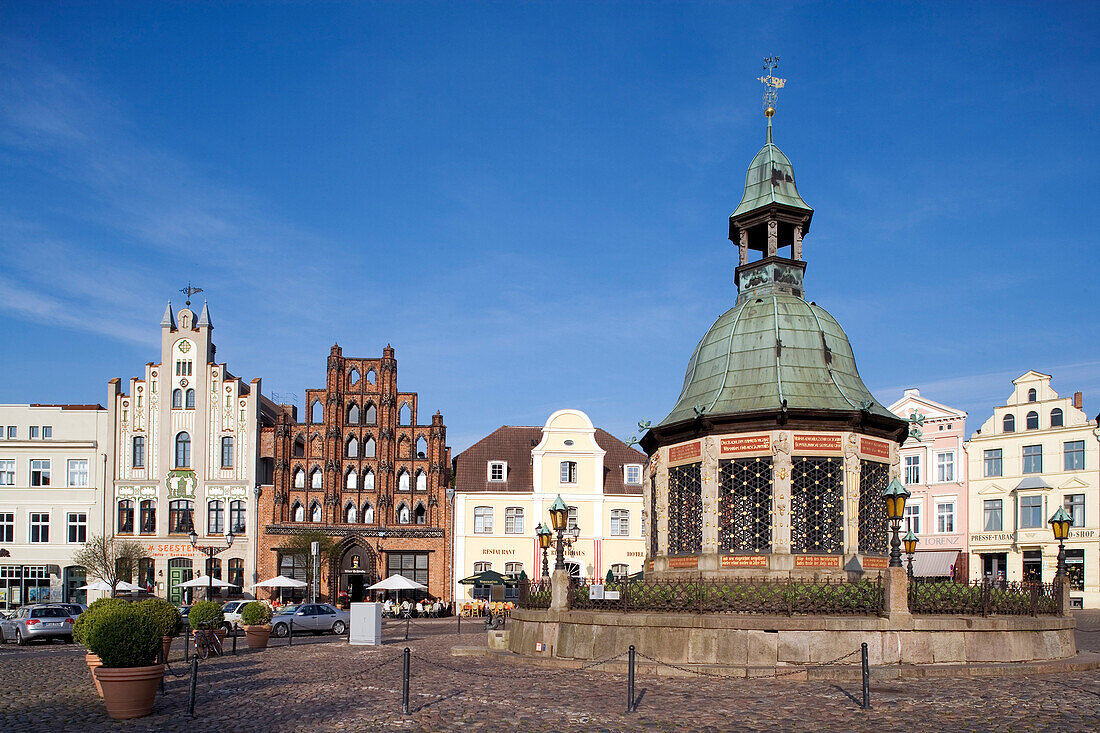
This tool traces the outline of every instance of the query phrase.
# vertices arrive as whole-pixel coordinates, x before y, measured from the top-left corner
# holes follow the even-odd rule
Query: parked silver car
[[[350,614],[328,604],[312,604],[307,603],[282,608],[273,618],[271,623],[273,635],[280,638],[286,637],[290,632],[292,626],[294,632],[305,631],[320,633],[329,631],[340,636],[347,631],[350,621]]]
[[[59,638],[67,643],[72,642],[74,616],[69,609],[60,605],[38,604],[19,608],[13,617],[0,622],[0,642],[14,641],[21,646],[33,640]]]

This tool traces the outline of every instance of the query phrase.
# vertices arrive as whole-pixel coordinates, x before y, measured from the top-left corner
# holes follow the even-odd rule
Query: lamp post
[[[1057,557],[1057,567],[1055,580],[1065,580],[1067,576],[1066,558],[1064,546],[1064,541],[1068,536],[1068,532],[1072,522],[1072,518],[1064,509],[1060,507],[1048,522],[1052,529],[1055,538],[1059,543],[1059,551]]]
[[[913,558],[919,539],[910,529],[902,539],[906,553],[908,557],[907,562],[907,575],[911,580],[913,577]]]
[[[570,537],[567,541],[565,537],[568,515],[568,508],[559,494],[549,509],[552,525],[557,534],[556,545],[556,557],[555,570],[565,570],[564,551],[565,546],[571,546],[579,536],[579,526],[575,525],[568,530]]]
[[[235,536],[231,527],[224,534],[227,544],[226,548],[219,548],[211,546],[205,546],[197,544],[198,536],[193,527],[189,535],[190,543],[193,548],[201,552],[208,558],[207,567],[208,585],[207,600],[212,600],[213,581],[212,568],[212,564],[208,561],[222,551],[231,547]]]
[[[903,517],[905,504],[911,493],[896,477],[890,483],[884,491],[882,495],[886,502],[886,512],[892,528],[892,535],[890,545],[889,567],[902,567],[901,556],[901,541],[899,537],[900,524]]]
[[[536,529],[536,533],[539,545],[542,551],[542,578],[548,578],[550,574],[548,560],[548,550],[551,544],[551,530],[540,523]]]

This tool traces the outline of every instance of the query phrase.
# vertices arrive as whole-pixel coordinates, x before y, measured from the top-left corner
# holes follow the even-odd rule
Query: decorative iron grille
[[[828,457],[822,458],[802,456],[793,458],[791,500],[791,552],[796,553],[827,554],[840,554],[843,549],[843,462],[841,458]]]
[[[668,555],[700,553],[702,546],[702,508],[701,485],[701,463],[693,463],[670,468],[668,478]]]
[[[648,526],[649,538],[650,558],[655,557],[658,553],[657,493],[656,480],[655,476],[651,476],[650,485],[650,510],[648,516]]]
[[[768,552],[771,548],[772,526],[772,500],[773,484],[772,461],[770,457],[746,458],[719,462],[720,479],[718,521],[718,543],[720,552]]]
[[[516,604],[518,608],[542,609],[549,608],[551,599],[551,584],[549,580],[545,580],[538,582],[523,582],[519,583],[518,592],[518,599]]]
[[[1055,584],[1029,583],[992,583],[987,580],[968,582],[944,581],[924,582],[920,581],[910,582],[908,596],[910,612],[920,614],[958,614],[987,616],[992,615],[1050,615],[1060,613],[1059,598]]]
[[[884,590],[879,576],[874,579],[855,582],[802,579],[761,579],[657,581],[623,581],[604,585],[597,579],[593,579],[571,587],[570,608],[580,610],[639,611],[691,613],[728,613],[782,615],[791,616],[798,614],[839,615],[880,615],[884,609]],[[604,598],[593,598],[591,585],[603,585]],[[608,591],[619,594],[617,598],[607,599]]]
[[[888,464],[863,460],[861,462],[858,513],[858,546],[860,553],[885,555],[888,551],[888,521],[882,494],[889,482],[889,473],[890,469]]]

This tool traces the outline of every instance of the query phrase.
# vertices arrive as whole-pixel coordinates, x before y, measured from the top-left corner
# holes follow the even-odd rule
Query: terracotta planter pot
[[[174,640],[174,636],[163,636],[162,638],[163,658],[166,662],[168,660],[172,644]]]
[[[97,655],[89,651],[85,655],[85,661],[89,668],[92,675],[94,684],[98,693],[101,698],[103,697],[103,692],[100,683],[95,675],[95,669],[103,665],[98,655]]]
[[[248,625],[244,626],[245,634],[248,647],[252,649],[262,649],[267,648],[271,631],[271,627],[268,623],[264,625]]]
[[[151,713],[155,700],[159,683],[164,675],[164,665],[158,664],[144,667],[118,668],[97,667],[93,673],[103,690],[103,696],[109,717],[118,720],[130,719],[147,716]]]

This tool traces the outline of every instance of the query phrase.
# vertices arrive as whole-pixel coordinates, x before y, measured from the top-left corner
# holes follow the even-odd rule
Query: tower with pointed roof
[[[885,510],[880,493],[897,473],[897,445],[906,438],[907,425],[873,397],[859,376],[850,342],[838,322],[823,308],[805,298],[803,242],[814,212],[796,188],[793,164],[774,142],[772,104],[767,104],[765,142],[748,167],[742,198],[729,219],[729,238],[738,248],[737,293],[733,307],[719,317],[699,342],[689,360],[680,396],[667,416],[644,436],[641,443],[650,457],[646,529],[651,573],[843,574],[885,568],[887,545]]]

